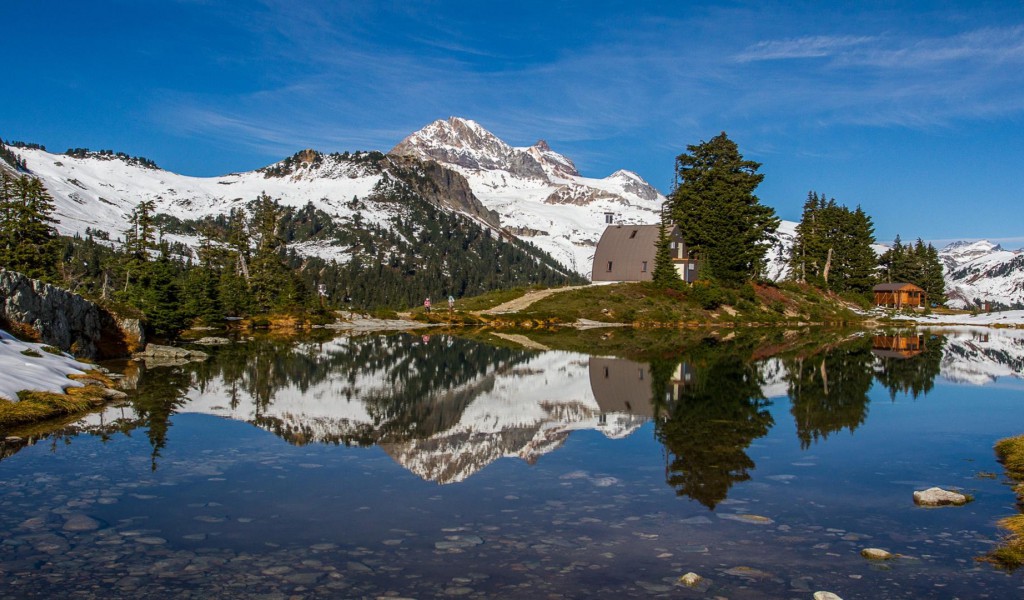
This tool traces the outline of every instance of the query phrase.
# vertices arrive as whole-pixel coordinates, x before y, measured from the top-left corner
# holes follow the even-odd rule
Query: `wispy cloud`
[[[682,150],[680,143],[723,130],[748,132],[759,148],[779,147],[778,137],[850,125],[888,128],[939,129],[981,119],[996,119],[1024,114],[1024,26],[973,29],[939,36],[894,30],[835,32],[746,42],[771,27],[758,25],[757,15],[711,11],[697,19],[640,18],[628,28],[615,21],[554,51],[513,44],[499,47],[490,40],[511,32],[465,25],[458,17],[409,4],[382,15],[370,4],[316,6],[273,0],[263,0],[264,11],[247,14],[233,25],[247,28],[262,41],[251,61],[265,64],[258,89],[231,93],[193,91],[159,95],[153,110],[165,127],[219,138],[278,156],[305,144],[327,149],[389,148],[405,135],[435,119],[456,115],[475,119],[512,144],[530,144],[540,137],[571,147],[581,168],[603,169],[622,160],[620,150],[604,141],[630,137],[663,154]],[[735,36],[721,34],[744,22],[752,24]],[[394,34],[403,22],[411,33]],[[664,36],[666,29],[688,35]]]
[[[828,57],[872,42],[876,38],[865,36],[830,36],[820,35],[793,39],[762,41],[752,45],[734,57],[737,62],[747,62],[792,59]]]

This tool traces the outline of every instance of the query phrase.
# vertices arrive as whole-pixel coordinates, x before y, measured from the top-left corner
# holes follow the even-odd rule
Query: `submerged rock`
[[[92,531],[101,528],[101,523],[97,520],[82,514],[74,514],[68,516],[62,530],[73,532]]]
[[[936,507],[939,506],[959,506],[965,504],[971,500],[967,495],[947,490],[937,487],[933,487],[926,490],[920,491],[915,491],[913,495],[915,503],[920,506]]]
[[[842,598],[835,594],[831,592],[825,591],[816,591],[813,596],[813,600],[842,600]]]
[[[895,557],[895,555],[885,550],[877,548],[866,548],[861,550],[861,556],[870,560],[889,560]]]
[[[698,586],[702,582],[704,578],[697,574],[693,572],[689,572],[679,578],[678,582],[688,587],[694,587]]]

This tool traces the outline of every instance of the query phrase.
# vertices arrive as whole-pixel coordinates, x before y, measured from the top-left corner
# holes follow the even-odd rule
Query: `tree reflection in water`
[[[766,435],[774,423],[764,391],[766,382],[758,363],[749,361],[750,346],[741,341],[725,344],[710,338],[697,347],[683,351],[677,358],[653,360],[650,366],[655,413],[655,437],[664,445],[666,460],[666,481],[679,495],[689,497],[712,509],[726,497],[733,484],[750,479],[755,464],[746,451],[753,441]],[[779,358],[800,445],[805,449],[844,429],[853,432],[867,420],[870,389],[876,379],[894,396],[903,392],[915,398],[931,390],[939,370],[944,344],[942,336],[922,336],[907,340],[899,336],[860,336],[815,348],[812,343],[800,350],[780,353]]]
[[[744,361],[740,354],[710,339],[682,361],[653,361],[651,365],[652,385],[655,407],[655,436],[665,446],[667,483],[676,490],[677,495],[687,496],[712,509],[726,497],[732,484],[749,479],[755,464],[745,451],[753,441],[767,434],[774,422],[767,409],[770,403],[762,394],[763,378],[756,366]],[[675,375],[692,372],[690,381],[681,381]]]

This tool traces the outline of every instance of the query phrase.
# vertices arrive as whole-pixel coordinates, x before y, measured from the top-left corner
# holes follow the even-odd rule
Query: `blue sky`
[[[747,158],[761,162],[765,180],[757,194],[784,218],[796,220],[808,190],[823,192],[850,206],[860,204],[873,216],[879,240],[922,237],[940,244],[953,239],[990,238],[1012,248],[1024,246],[1024,7],[1021,2],[544,2],[330,2],[191,0],[3,1],[3,84],[0,88],[0,137],[38,142],[57,152],[72,146],[109,148],[151,158],[166,169],[193,175],[213,175],[257,168],[307,147],[328,151],[390,148],[408,134],[436,119],[455,115],[473,119],[513,145],[529,145],[542,138],[575,161],[585,175],[602,177],[620,168],[635,170],[664,192],[670,190],[674,158],[686,147],[726,131]]]

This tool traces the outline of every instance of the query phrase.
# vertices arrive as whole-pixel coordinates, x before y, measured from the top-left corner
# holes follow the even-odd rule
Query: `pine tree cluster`
[[[94,151],[87,148],[68,148],[64,154],[74,158],[97,158],[105,160],[109,160],[118,159],[130,165],[153,169],[159,168],[155,162],[147,158],[140,156],[132,156],[126,153],[120,151],[116,152],[109,149]]]
[[[820,288],[840,293],[846,292],[865,293],[870,291],[874,283],[877,259],[872,247],[875,242],[872,219],[858,206],[854,211],[817,192],[809,192],[789,259],[790,277],[796,281],[805,282]]]
[[[25,160],[12,151],[9,147],[25,148],[29,148],[33,147],[46,150],[45,148],[34,144],[27,144],[20,142],[6,142],[0,137],[0,160],[6,163],[12,167],[17,171],[24,172],[28,172],[27,164]]]

